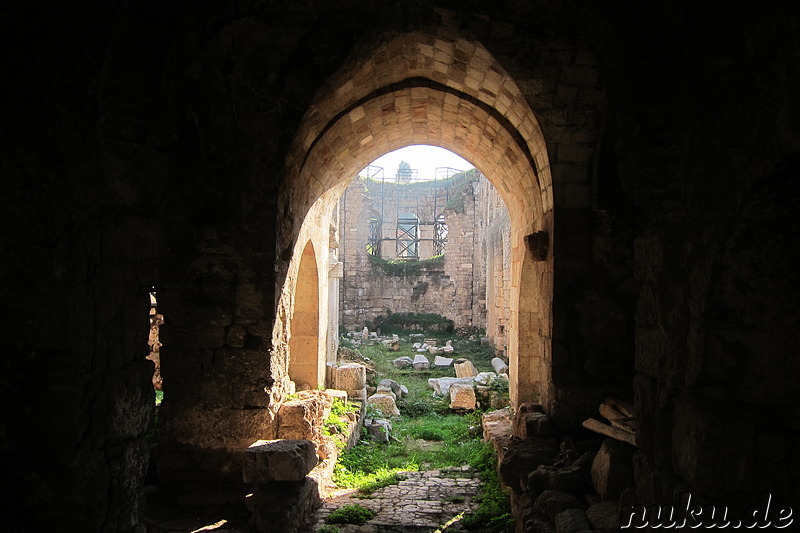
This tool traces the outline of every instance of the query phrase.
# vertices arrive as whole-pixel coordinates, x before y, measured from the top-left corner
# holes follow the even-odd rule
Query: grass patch
[[[406,398],[397,401],[402,416],[392,418],[394,440],[386,445],[364,440],[341,454],[334,471],[334,481],[339,487],[359,489],[364,495],[403,479],[403,472],[442,468],[467,464],[475,466],[484,463],[487,445],[470,435],[470,427],[480,425],[480,412],[459,414],[449,411],[449,400],[435,397],[426,383],[430,377],[455,376],[453,368],[424,371],[393,368],[392,359],[413,353],[410,342],[402,341],[400,352],[391,352],[381,345],[361,345],[360,350],[376,368],[370,379],[373,385],[384,378],[394,379],[408,388],[409,392]],[[455,357],[469,357],[480,371],[492,370],[490,362],[495,353],[492,349],[466,339],[454,340]],[[438,337],[443,343],[451,337],[429,332],[425,336]]]
[[[481,442],[482,446],[471,456],[469,464],[478,471],[483,485],[482,494],[474,499],[479,502],[479,507],[474,513],[463,518],[461,525],[469,531],[479,531],[483,533],[514,533],[515,525],[510,506],[509,497],[506,491],[502,489],[496,466],[497,462],[496,452],[490,444]]]
[[[372,510],[357,504],[351,504],[332,511],[325,519],[326,523],[331,524],[363,524],[372,519],[377,513]]]
[[[375,267],[380,268],[383,273],[389,276],[403,277],[409,275],[417,275],[424,271],[432,270],[437,271],[443,270],[444,266],[444,255],[439,255],[426,259],[399,259],[389,260],[367,254],[370,264]]]
[[[390,312],[385,315],[379,315],[372,321],[367,322],[367,325],[371,331],[379,329],[384,334],[422,333],[423,332],[444,334],[451,335],[454,327],[454,322],[438,314],[432,313],[392,313]]]

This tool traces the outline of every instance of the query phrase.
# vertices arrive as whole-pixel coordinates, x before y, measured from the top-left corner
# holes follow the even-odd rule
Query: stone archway
[[[295,303],[294,310],[291,320],[291,334],[289,342],[289,376],[298,388],[315,388],[319,385],[324,385],[325,374],[324,369],[325,359],[320,357],[320,343],[319,280],[315,250],[312,242],[308,241],[303,249],[298,269],[298,275],[295,281]]]
[[[284,213],[309,214],[305,219],[282,216],[279,249],[296,249],[292,263],[278,266],[293,278],[298,248],[293,243],[302,242],[309,219],[317,218],[314,213],[330,212],[340,190],[355,173],[382,154],[412,144],[431,144],[450,150],[471,161],[490,180],[507,205],[511,220],[512,301],[508,332],[512,403],[517,404],[537,398],[549,405],[554,399],[547,397],[549,376],[535,376],[532,369],[549,365],[553,275],[552,253],[531,260],[524,238],[535,233],[548,244],[542,248],[549,251],[553,225],[553,199],[548,155],[543,135],[533,113],[515,82],[480,44],[449,34],[446,28],[436,34],[413,32],[383,42],[366,55],[358,56],[333,77],[309,109],[288,159],[288,179],[280,200]],[[279,316],[291,315],[292,296],[284,289],[279,306]],[[273,338],[278,348],[287,335],[285,326],[278,321]],[[388,57],[413,58],[405,63],[389,62]],[[521,304],[525,306],[524,321],[519,318]],[[520,326],[525,328],[524,339],[520,339]]]

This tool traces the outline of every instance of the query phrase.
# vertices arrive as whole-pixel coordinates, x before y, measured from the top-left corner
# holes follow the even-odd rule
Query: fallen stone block
[[[434,390],[434,394],[441,396],[450,396],[450,387],[455,383],[470,384],[474,383],[472,378],[462,378],[444,377],[442,378],[432,378],[428,380],[428,385]]]
[[[280,407],[278,413],[278,424],[277,437],[281,439],[306,439],[319,442],[321,438],[321,429],[326,409],[330,408],[332,401],[329,397],[325,396],[324,401],[316,397],[305,397],[284,402]]]
[[[397,358],[392,361],[393,366],[398,369],[402,369],[411,367],[414,361],[411,357],[407,356],[403,356]]]
[[[374,394],[367,399],[367,405],[372,405],[380,411],[385,417],[399,416],[400,412],[396,405],[393,395],[383,394]]]
[[[474,388],[472,384],[462,383],[453,383],[450,388],[450,409],[459,410],[474,410],[476,407],[476,397]]]
[[[381,385],[379,384],[376,389],[375,394],[384,395],[388,395],[392,397],[396,402],[397,399],[397,395],[393,392],[389,386]]]
[[[392,424],[390,420],[383,418],[379,418],[377,419],[373,419],[367,427],[367,432],[373,442],[385,443],[389,443],[392,429]]]
[[[512,429],[511,414],[509,409],[501,409],[483,414],[481,422],[483,430],[483,441],[492,443],[495,449],[498,453],[498,457],[502,458],[501,451],[505,448],[512,435]]]
[[[440,356],[437,355],[434,360],[434,366],[440,367],[444,367],[451,366],[453,362],[453,359]]]
[[[477,376],[478,372],[474,365],[471,361],[464,359],[456,362],[454,366],[455,367],[456,377],[461,378],[469,377],[470,378]]]
[[[507,364],[501,359],[496,357],[492,359],[491,364],[494,370],[498,374],[508,374],[509,368]]]
[[[362,401],[366,400],[367,396],[367,389],[365,386],[364,388],[357,390],[346,391],[350,399]]]
[[[400,398],[403,395],[401,386],[397,381],[386,378],[381,380],[378,385],[378,391],[382,388],[388,389],[394,393],[396,397]]]
[[[413,363],[413,368],[416,370],[429,370],[430,366],[430,362],[427,357],[421,354],[417,354],[414,358]]]
[[[487,387],[491,385],[496,379],[497,375],[493,372],[480,372],[475,376],[474,380],[477,385],[487,386]]]
[[[346,403],[348,399],[348,393],[344,390],[331,389],[327,389],[323,392],[332,399],[338,399],[345,403]]]
[[[332,370],[333,378],[332,388],[347,391],[363,389],[366,385],[366,367],[358,363],[345,363]]]

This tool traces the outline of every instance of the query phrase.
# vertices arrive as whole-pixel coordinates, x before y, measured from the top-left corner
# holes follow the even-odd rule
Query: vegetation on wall
[[[464,213],[464,199],[466,194],[471,190],[472,184],[478,181],[480,177],[480,172],[474,168],[473,169],[457,174],[452,177],[452,183],[449,188],[448,195],[448,200],[444,210],[451,210],[460,213]]]
[[[367,255],[370,263],[373,267],[380,268],[385,275],[402,277],[403,276],[416,275],[424,271],[437,270],[443,270],[444,266],[444,255],[439,255],[426,259],[419,260],[415,259],[402,259],[388,260],[372,255]]]
[[[424,332],[429,333],[447,333],[452,332],[454,328],[454,321],[438,314],[432,313],[392,313],[390,312],[386,315],[379,315],[372,321],[367,321],[366,325],[371,331],[380,330],[383,334],[416,332],[420,333]]]

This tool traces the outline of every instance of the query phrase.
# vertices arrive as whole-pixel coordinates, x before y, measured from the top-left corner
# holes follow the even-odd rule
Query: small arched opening
[[[295,304],[290,324],[289,357],[289,376],[298,388],[315,388],[320,385],[324,385],[324,363],[325,359],[320,357],[319,278],[315,251],[312,242],[308,241],[303,250],[300,260],[295,287]]]

